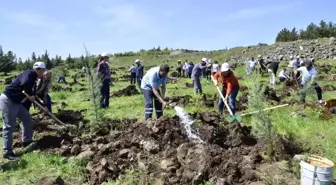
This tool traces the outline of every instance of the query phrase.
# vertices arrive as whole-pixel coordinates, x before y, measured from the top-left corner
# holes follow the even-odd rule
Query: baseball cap
[[[102,57],[109,57],[109,54],[104,52],[104,53],[101,54]]]
[[[221,71],[224,72],[228,71],[230,69],[230,65],[227,63],[223,63],[221,67]]]
[[[140,61],[140,59],[136,59],[135,62],[135,63],[139,63]]]
[[[35,62],[33,66],[33,69],[45,69],[46,67],[44,63],[42,62]]]
[[[207,62],[207,58],[202,58],[202,61]]]

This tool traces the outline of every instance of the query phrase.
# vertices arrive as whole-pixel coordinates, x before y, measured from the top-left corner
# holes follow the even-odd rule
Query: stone
[[[108,167],[108,162],[106,158],[105,158],[101,159],[101,160],[100,164],[104,167]]]
[[[92,159],[92,158],[94,154],[94,152],[89,150],[82,152],[78,155],[77,155],[76,159],[81,160],[88,160]]]
[[[166,170],[174,165],[174,161],[170,159],[164,159],[166,160],[162,160],[160,163],[160,165],[161,169]]]
[[[80,153],[81,149],[80,145],[76,144],[77,145],[74,145],[71,149],[70,153],[74,155],[78,155]]]
[[[79,137],[75,137],[72,142],[74,143],[72,144],[79,144],[77,145],[81,144],[81,139]]]
[[[129,149],[122,149],[121,151],[120,149],[118,156],[121,158],[128,158],[129,153],[131,153],[131,150]]]
[[[158,144],[157,145],[156,141],[152,140],[150,141],[141,141],[141,143],[140,143],[146,151],[153,153],[157,153],[158,152],[160,148]]]

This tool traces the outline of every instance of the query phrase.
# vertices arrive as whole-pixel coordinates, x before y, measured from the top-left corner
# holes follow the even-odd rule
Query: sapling
[[[101,77],[96,71],[94,67],[94,57],[92,57],[88,51],[84,45],[86,56],[83,61],[83,65],[87,68],[87,75],[89,83],[89,87],[88,89],[90,96],[92,104],[91,110],[92,110],[91,116],[92,120],[91,119],[92,126],[99,126],[99,123],[101,123],[103,119],[103,115],[101,110],[100,107],[100,101],[101,97],[100,90],[102,84],[101,81]]]
[[[249,108],[253,110],[260,111],[259,113],[257,114],[253,114],[252,117],[252,134],[256,136],[258,138],[264,140],[265,143],[267,148],[267,155],[270,157],[274,157],[275,152],[274,151],[274,147],[275,143],[274,142],[276,138],[276,134],[271,120],[269,116],[266,111],[261,111],[266,107],[265,98],[262,93],[261,89],[262,87],[258,84],[253,84],[250,89],[251,89],[249,97]]]

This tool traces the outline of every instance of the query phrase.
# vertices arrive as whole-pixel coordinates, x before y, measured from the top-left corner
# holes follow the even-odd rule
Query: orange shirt
[[[223,76],[221,75],[221,71],[218,71],[218,72],[214,74],[214,80],[218,81],[219,76],[220,77],[220,81],[223,85],[224,88],[226,88],[226,94],[229,95],[231,94],[232,90],[239,90],[239,83],[237,79],[233,73],[232,73],[228,76]]]

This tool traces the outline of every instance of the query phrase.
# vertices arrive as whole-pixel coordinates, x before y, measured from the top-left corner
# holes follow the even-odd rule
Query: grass
[[[336,139],[334,136],[336,132],[336,128],[334,125],[336,122],[336,118],[326,121],[319,119],[319,113],[314,110],[308,108],[304,109],[300,106],[290,106],[268,112],[277,133],[284,136],[291,136],[305,147],[311,148],[313,153],[326,157],[336,162]],[[60,156],[48,155],[38,152],[35,152],[24,155],[22,160],[15,164],[6,167],[0,175],[0,180],[1,184],[33,184],[42,177],[52,175],[59,175],[68,182],[76,182],[73,178],[86,178],[84,171],[85,166],[79,161],[69,160]],[[109,108],[103,111],[104,116],[111,118],[132,118],[144,120],[144,99],[141,93],[138,95],[129,97],[111,98]],[[77,92],[75,89],[73,92],[51,92],[51,97],[53,102],[57,102],[53,109],[55,112],[60,106],[60,102],[64,102],[68,105],[67,109],[72,109],[76,110],[87,109],[91,106],[91,102],[86,100],[90,97],[88,91]],[[216,110],[216,108],[207,108],[196,102],[200,97],[194,94],[193,88],[184,88],[186,82],[192,83],[190,79],[182,79],[176,84],[168,84],[166,96],[176,96],[191,95],[196,103],[183,107],[186,111],[190,113],[209,110]],[[268,77],[245,78],[245,70],[244,65],[235,70],[236,75],[245,79],[239,82],[243,85],[248,85],[261,81],[268,84]],[[139,178],[139,172],[131,171],[124,178],[114,181],[108,182],[107,185],[127,184],[131,184]],[[112,66],[114,67],[130,65],[137,57],[125,57],[117,59],[113,59]],[[217,93],[211,82],[202,79],[202,84],[204,93],[211,96]],[[140,57],[147,61],[143,64],[147,66],[161,63],[161,59],[169,59],[168,55],[157,59],[153,57]],[[117,91],[129,85],[129,82],[117,82],[111,87],[111,91]],[[336,97],[336,91],[331,92],[323,92],[324,100]],[[171,108],[164,109],[164,114],[172,116],[175,115],[175,110]],[[307,96],[307,101],[317,101],[315,93]],[[216,60],[234,53],[218,54],[215,51]],[[331,81],[317,81],[322,86],[326,84],[332,84]],[[293,116],[293,112],[305,114],[308,117],[297,116]],[[243,122],[248,125],[250,121],[248,117],[243,117]],[[127,71],[118,71],[115,76],[120,76]],[[81,83],[88,84],[84,79],[76,79]],[[298,96],[292,92],[293,98],[298,100]],[[72,88],[77,89],[82,88],[75,84]],[[241,52],[242,48],[236,48],[236,53]],[[0,90],[4,90],[5,86],[0,84]],[[186,59],[190,55],[185,55],[181,59]],[[72,83],[72,79],[68,77],[67,81]],[[70,77],[76,71],[71,71]],[[0,158],[0,163],[6,161]],[[238,98],[243,94],[240,91]],[[0,79],[6,78],[0,75]],[[170,64],[175,66],[175,62]],[[280,85],[275,88],[279,89]],[[197,56],[196,59],[201,58]]]

